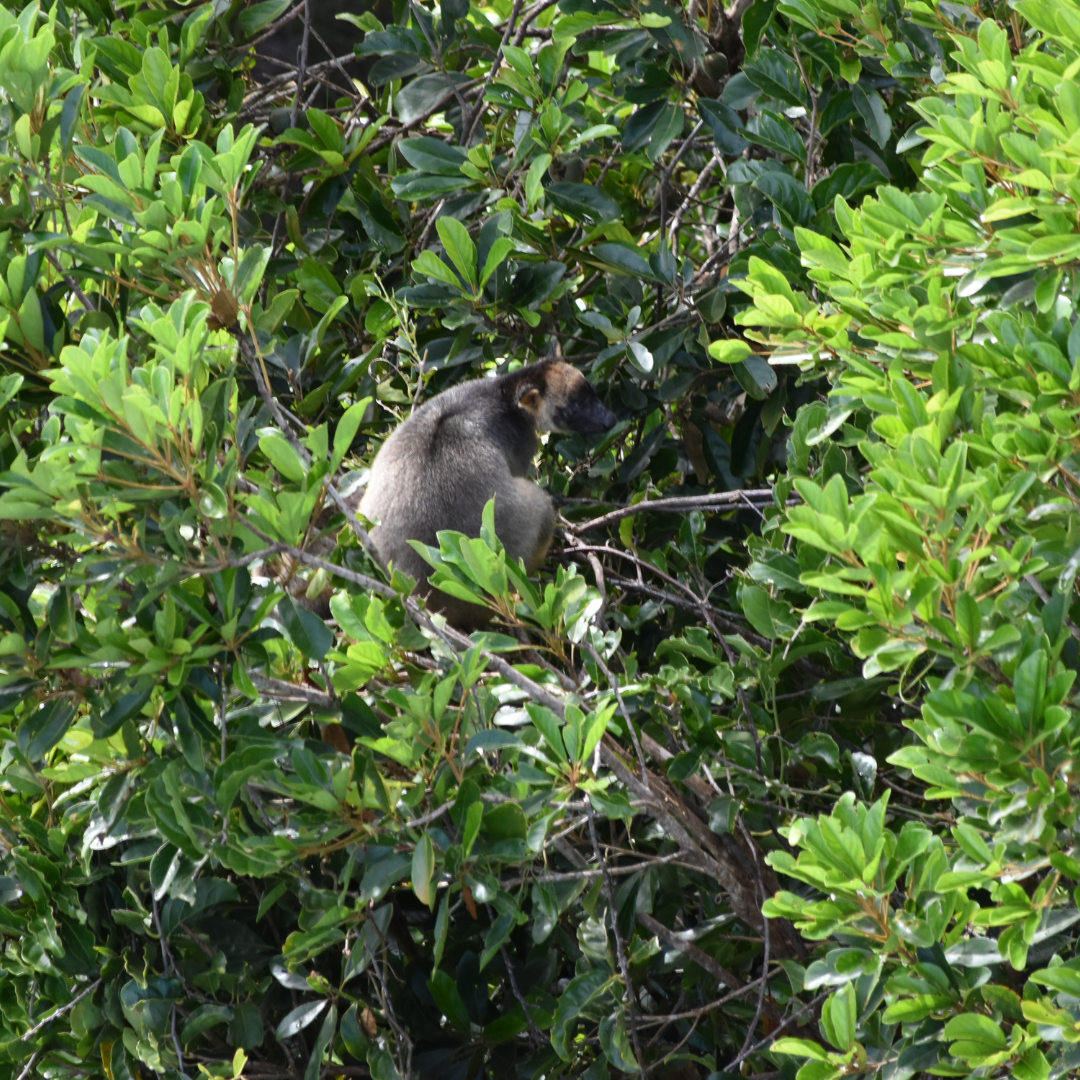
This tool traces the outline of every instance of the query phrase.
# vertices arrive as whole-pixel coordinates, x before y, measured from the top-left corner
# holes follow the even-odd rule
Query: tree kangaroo
[[[592,434],[609,430],[616,420],[581,374],[568,363],[548,359],[499,378],[474,380],[451,388],[428,401],[390,435],[375,458],[359,511],[377,524],[371,535],[381,558],[418,581],[420,595],[431,595],[432,603],[455,624],[474,627],[487,623],[490,612],[438,592],[427,585],[430,567],[408,543],[411,539],[437,547],[437,532],[448,529],[478,537],[484,506],[494,495],[496,530],[511,559],[522,558],[531,572],[543,562],[554,533],[555,513],[548,493],[526,477],[538,446],[537,431]]]

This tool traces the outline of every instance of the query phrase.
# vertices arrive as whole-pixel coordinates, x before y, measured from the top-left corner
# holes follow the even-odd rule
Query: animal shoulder
[[[399,430],[417,448],[435,456],[448,452],[456,452],[471,447],[478,448],[484,445],[502,445],[509,439],[528,439],[531,432],[525,429],[521,419],[510,414],[499,388],[492,380],[475,380],[452,388],[438,395],[418,408]]]

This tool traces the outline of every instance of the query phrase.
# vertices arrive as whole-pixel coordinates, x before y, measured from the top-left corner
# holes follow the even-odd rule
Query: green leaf
[[[750,82],[762,92],[789,106],[798,107],[808,105],[798,66],[789,56],[777,49],[761,49],[753,60],[747,61],[743,66],[743,73]]]
[[[263,0],[240,12],[237,20],[244,37],[252,37],[268,26],[283,14],[292,0]]]
[[[437,220],[436,226],[441,240],[447,253],[462,279],[476,291],[477,283],[477,254],[476,247],[464,226],[458,220],[444,215]]]
[[[397,116],[402,124],[410,125],[454,95],[454,83],[453,77],[443,73],[437,73],[420,76],[412,81],[397,94],[394,104]]]
[[[590,254],[619,272],[648,280],[656,280],[648,262],[633,248],[619,243],[605,242],[597,244],[591,248]]]
[[[335,1005],[331,1005],[325,1017],[318,1034],[312,1046],[307,1066],[305,1070],[304,1080],[319,1080],[322,1067],[322,1060],[324,1052],[331,1047],[337,1027],[337,1009]]]
[[[808,224],[813,218],[814,210],[813,204],[804,186],[789,173],[780,171],[770,171],[761,174],[753,182],[753,187],[766,196],[776,207],[791,226]]]
[[[263,1022],[258,1006],[253,1002],[243,1002],[234,1007],[228,1033],[229,1044],[246,1050],[256,1049],[262,1045],[265,1037]]]
[[[552,1046],[562,1060],[570,1061],[569,1041],[574,1023],[581,1011],[605,989],[609,980],[607,975],[601,970],[595,970],[578,976],[571,980],[560,996],[555,1014],[551,1035]]]
[[[782,156],[794,158],[804,162],[806,155],[806,148],[801,138],[789,121],[780,114],[764,109],[757,118],[754,129],[747,129],[750,141],[773,150]]]
[[[764,400],[777,388],[778,378],[776,371],[763,358],[752,354],[734,368],[734,372],[740,384],[753,399]]]
[[[467,810],[462,837],[462,843],[463,859],[468,860],[480,829],[483,818],[483,806],[481,802],[477,801],[470,804]]]
[[[440,969],[433,974],[428,983],[428,987],[436,1003],[451,1025],[463,1031],[470,1031],[470,1022],[468,1012],[457,985],[452,977],[445,971]]]
[[[40,761],[64,736],[70,727],[75,716],[75,709],[62,699],[54,698],[35,711],[20,724],[17,739],[19,748],[28,760],[33,762]]]
[[[775,1040],[769,1049],[776,1053],[806,1058],[817,1061],[828,1061],[828,1053],[818,1044],[808,1040],[788,1037]]]
[[[964,592],[957,598],[956,607],[956,617],[957,629],[965,645],[969,650],[973,650],[977,647],[981,633],[982,617],[978,603],[969,593]]]
[[[345,143],[337,123],[334,119],[320,109],[310,107],[306,112],[306,117],[311,128],[325,147],[340,154],[345,151]]]
[[[1038,970],[1030,976],[1031,980],[1054,991],[1066,994],[1072,997],[1080,997],[1080,971],[1073,967],[1060,966],[1058,967]]]
[[[536,204],[543,193],[542,181],[552,162],[552,155],[548,153],[540,153],[531,163],[526,179],[525,187],[527,203],[530,208]]]
[[[967,1013],[952,1018],[947,1023],[942,1034],[947,1040],[961,1040],[950,1047],[950,1052],[959,1057],[973,1057],[991,1054],[1008,1046],[1008,1040],[1000,1026],[990,1018],[981,1014]]]
[[[674,140],[681,135],[684,127],[684,115],[680,106],[666,103],[655,125],[646,153],[650,161],[657,162]]]
[[[733,338],[713,342],[709,346],[709,355],[720,363],[731,364],[740,363],[752,354],[752,350],[748,343],[739,338]]]
[[[336,473],[346,455],[351,447],[364,416],[372,404],[372,397],[366,397],[350,406],[341,417],[335,430],[333,448],[333,455],[331,461],[331,473]]]
[[[186,1047],[203,1032],[219,1024],[231,1022],[233,1015],[233,1010],[227,1006],[214,1004],[204,1004],[193,1010],[184,1024],[180,1036],[181,1043]]]
[[[327,1000],[304,1003],[291,1010],[281,1021],[278,1025],[275,1033],[278,1040],[282,1041],[293,1037],[313,1023],[328,1005]]]
[[[414,273],[421,273],[444,283],[458,290],[462,290],[463,282],[446,263],[430,250],[424,250],[412,261],[412,269]]]
[[[1044,651],[1038,650],[1026,658],[1017,668],[1014,683],[1014,689],[1017,707],[1021,718],[1030,729],[1034,729],[1043,716],[1047,682],[1048,660]]]
[[[505,913],[498,916],[494,921],[485,937],[484,948],[480,961],[480,970],[483,971],[505,943],[516,924],[516,920],[512,914]]]
[[[292,642],[305,656],[318,660],[324,659],[334,640],[333,635],[324,622],[312,612],[301,606],[289,595],[281,600],[276,612]]]
[[[40,301],[36,289],[31,287],[26,293],[22,300],[17,315],[17,321],[20,333],[25,344],[43,354],[46,350]]]
[[[854,104],[872,137],[879,147],[886,147],[892,132],[892,121],[886,110],[884,101],[876,89],[866,90],[862,84],[855,86],[852,92]]]
[[[468,160],[467,156],[462,150],[439,139],[428,137],[414,137],[397,143],[397,151],[416,169],[429,173],[461,177],[460,167]]]
[[[1045,236],[1033,241],[1028,247],[1026,253],[1028,259],[1034,262],[1052,262],[1058,260],[1072,260],[1080,256],[1080,234],[1070,233]]]
[[[369,865],[364,875],[360,896],[360,901],[365,904],[382,899],[392,886],[409,874],[413,857],[404,853],[394,852]]]
[[[748,143],[741,133],[742,123],[737,113],[730,107],[722,102],[699,98],[698,103],[699,113],[711,132],[717,148],[728,155],[738,155],[745,149]]]
[[[581,183],[557,182],[549,185],[545,190],[546,195],[556,208],[575,220],[584,222],[591,225],[597,225],[619,220],[623,213],[618,203],[596,187]]]
[[[525,263],[515,275],[511,284],[510,295],[514,306],[520,309],[533,307],[541,303],[549,297],[566,274],[567,267],[564,263],[553,261],[546,261],[535,263]]]
[[[424,904],[429,907],[433,906],[435,891],[433,887],[434,863],[434,848],[429,834],[425,831],[422,837],[415,846],[412,859],[412,888],[418,899]]]
[[[304,480],[307,470],[291,442],[279,433],[272,432],[259,438],[259,447],[277,471],[287,479],[298,483]]]
[[[603,736],[615,709],[615,705],[609,705],[608,707],[594,714],[588,724],[585,735],[579,760],[586,763],[591,762],[595,750]]]
[[[507,237],[499,237],[493,243],[486,258],[480,277],[480,289],[485,288],[488,282],[499,266],[503,264],[507,258],[515,249],[515,244],[513,240]]]
[[[261,285],[270,254],[269,248],[256,244],[246,249],[236,276],[234,290],[238,298],[244,303],[250,303]]]
[[[822,1027],[830,1042],[842,1052],[847,1051],[855,1041],[857,1032],[858,1014],[854,985],[848,982],[822,1005]]]
[[[527,704],[527,710],[533,723],[542,736],[547,747],[563,765],[569,764],[558,720],[552,712],[544,706],[531,704]]]

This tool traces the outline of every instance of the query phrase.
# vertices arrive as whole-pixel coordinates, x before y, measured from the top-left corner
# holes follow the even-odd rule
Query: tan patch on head
[[[559,361],[552,364],[547,373],[547,379],[549,392],[552,398],[560,402],[565,402],[584,379],[578,370],[566,362]]]
[[[562,361],[558,361],[538,366],[535,377],[537,384],[522,392],[517,403],[530,414],[537,430],[547,431],[554,430],[555,417],[561,407],[567,405],[586,382],[580,372],[571,365]]]

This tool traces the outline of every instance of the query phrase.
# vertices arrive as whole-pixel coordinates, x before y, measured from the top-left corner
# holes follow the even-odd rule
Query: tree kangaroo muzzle
[[[555,515],[549,494],[527,477],[538,446],[537,431],[594,434],[609,430],[617,420],[581,374],[565,361],[547,360],[495,379],[474,380],[451,388],[428,401],[391,434],[375,458],[359,511],[377,524],[370,535],[381,558],[418,581],[419,590],[454,623],[468,627],[485,625],[490,612],[433,590],[428,585],[429,567],[407,542],[413,540],[437,547],[437,533],[447,529],[478,537],[485,504],[495,496],[496,530],[511,559],[522,558],[531,571],[538,567],[546,555],[554,533]]]

